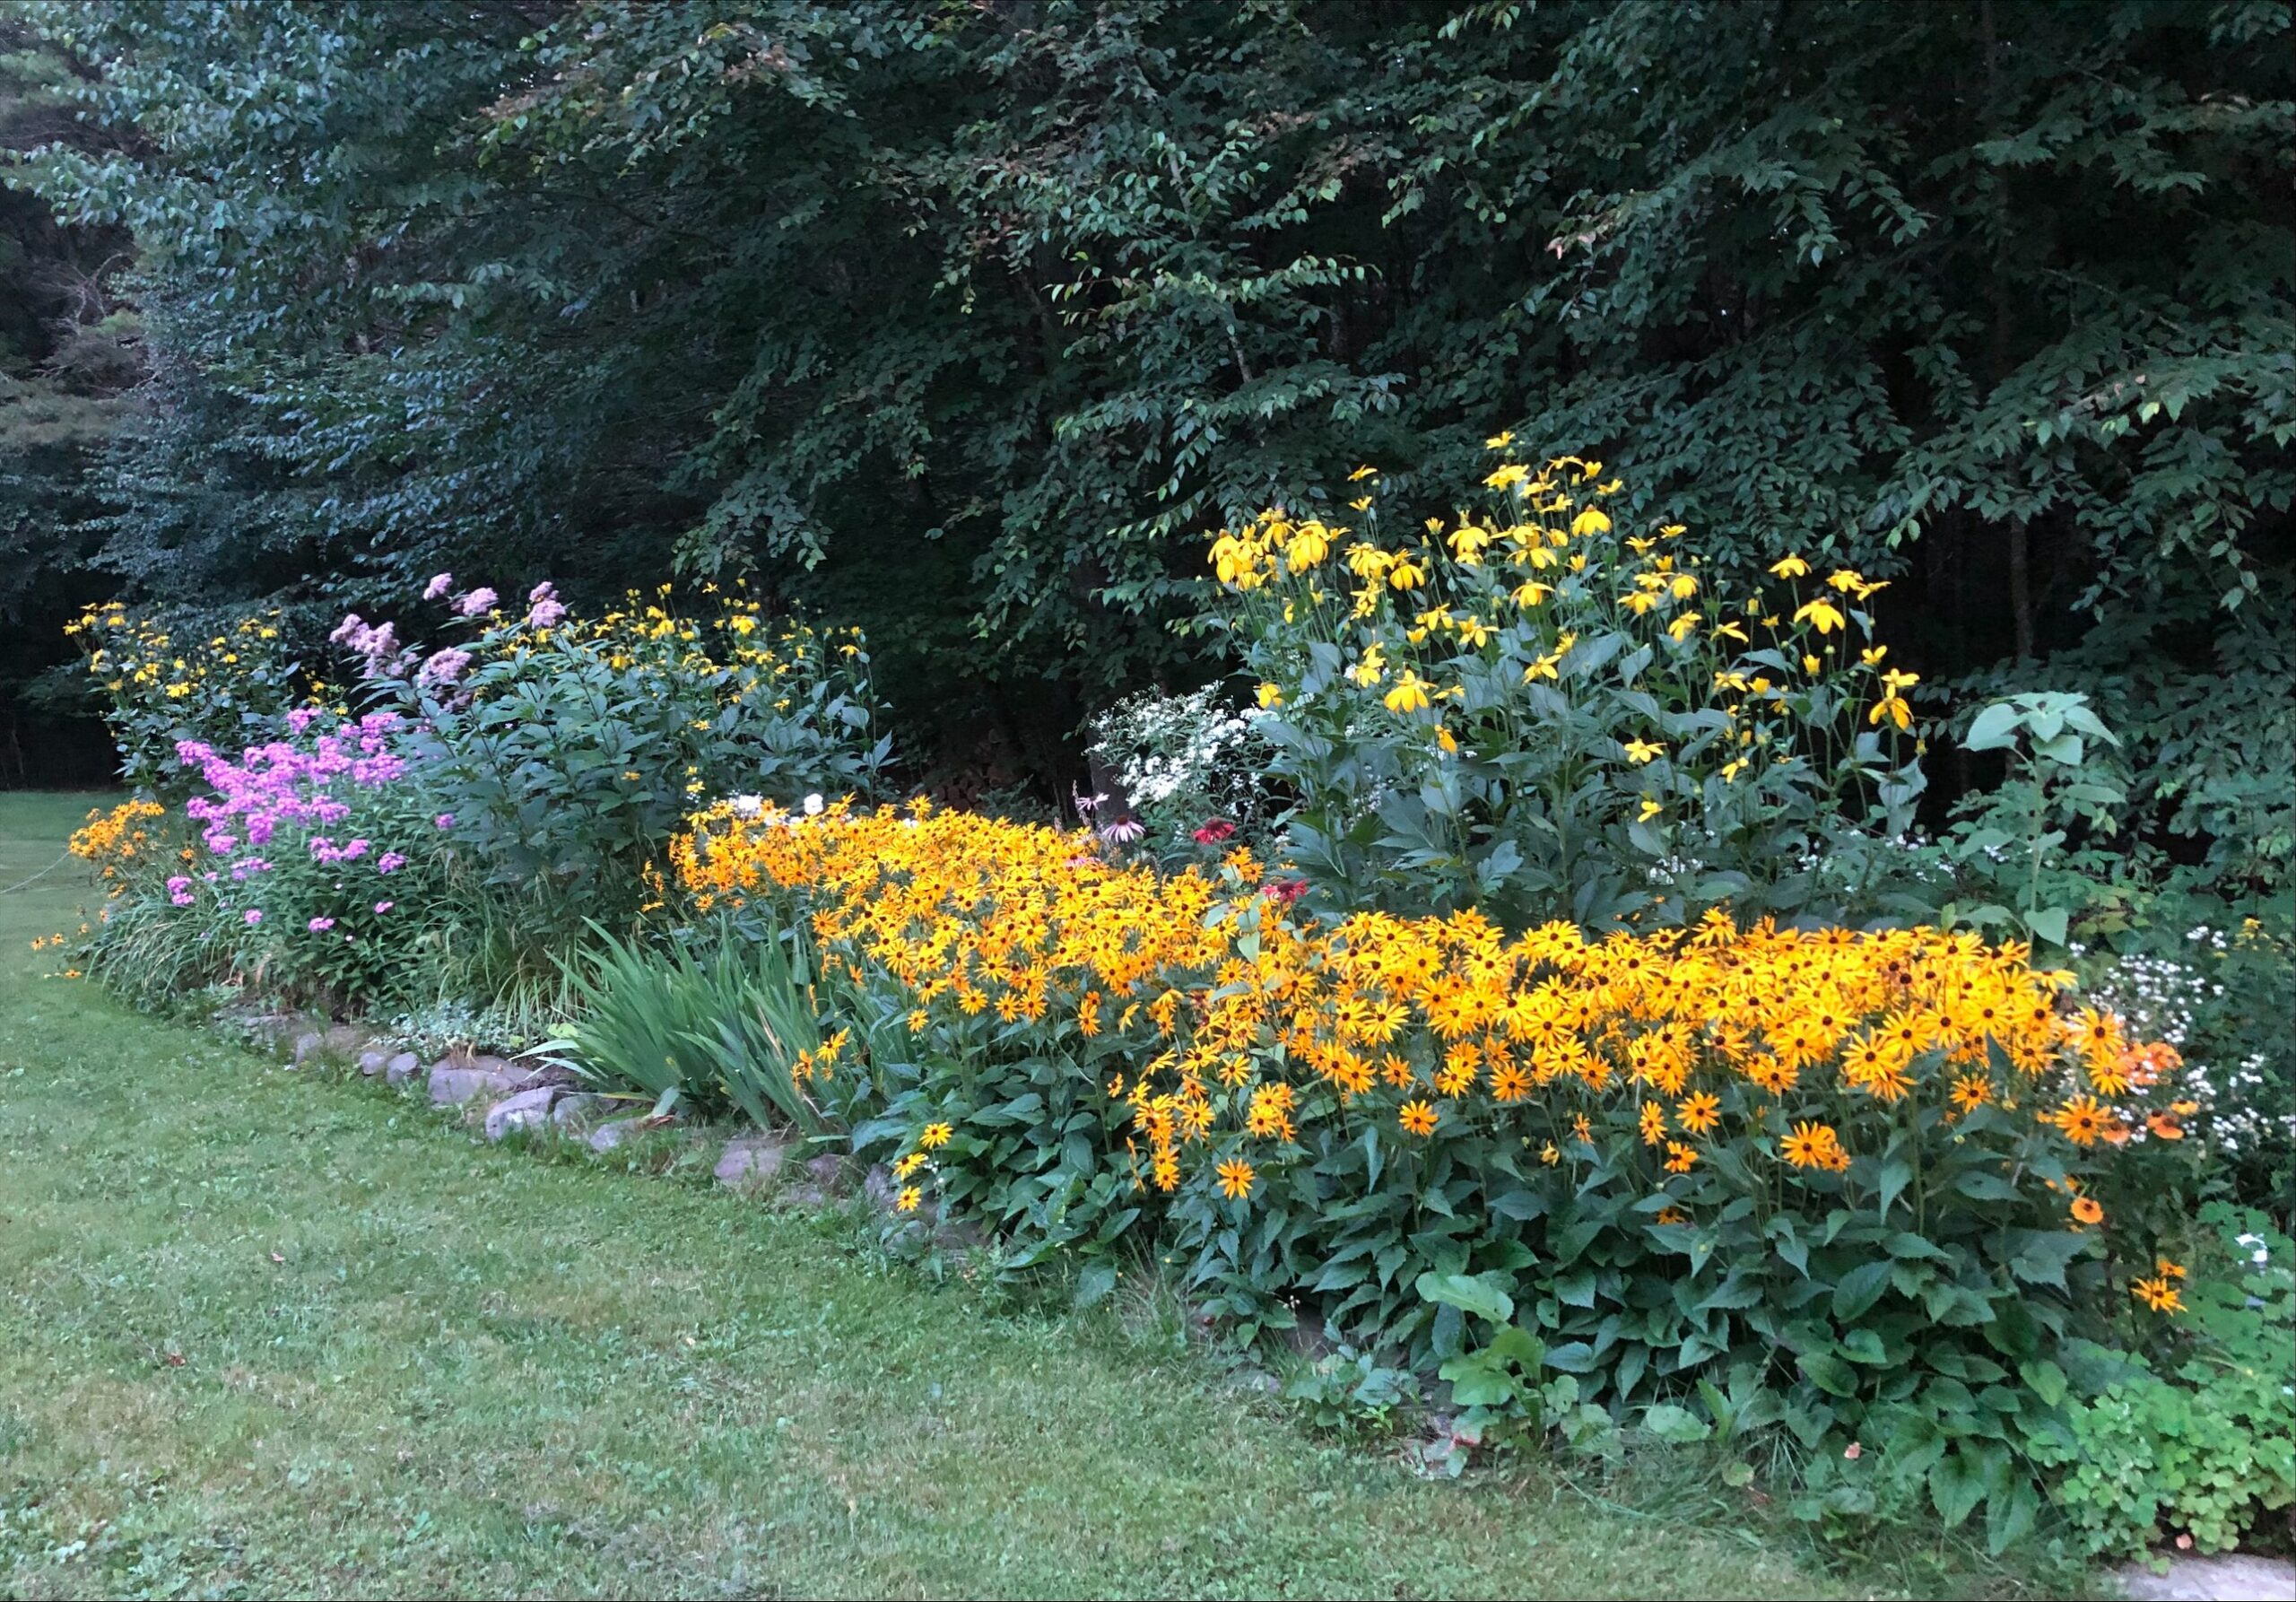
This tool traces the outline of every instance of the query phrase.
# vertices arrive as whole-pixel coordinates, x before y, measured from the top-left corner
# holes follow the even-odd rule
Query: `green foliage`
[[[2136,1556],[2176,1531],[2203,1552],[2230,1550],[2266,1515],[2296,1503],[2296,1399],[2292,1399],[2290,1346],[2296,1322],[2296,1248],[2260,1214],[2215,1205],[2202,1210],[2202,1246],[2182,1289],[2187,1318],[2169,1341],[2173,1354],[2159,1372],[2140,1364],[2128,1367],[2100,1393],[2069,1408],[2066,1428],[2045,1444],[2046,1460],[2063,1467],[2055,1497],[2089,1552]]]
[[[778,942],[725,940],[705,956],[683,945],[656,951],[593,925],[591,948],[562,962],[572,1023],[566,1034],[543,1047],[595,1084],[649,1097],[657,1114],[683,1106],[705,1113],[731,1104],[761,1127],[793,1125],[810,1135],[822,1127],[821,1113],[793,1075],[823,1048],[805,986]]]
[[[2112,758],[2121,744],[2078,693],[2039,692],[2014,694],[1979,709],[1959,743],[1965,752],[2010,751],[2012,771],[2001,786],[1964,798],[1944,853],[1965,884],[2000,898],[1946,909],[1944,918],[1985,928],[2007,924],[2031,940],[2065,947],[2071,921],[2100,873],[2109,876],[2112,862],[2095,849],[2074,858],[2063,849],[2075,827],[2109,837],[2127,797]]]
[[[1779,583],[1726,593],[1675,527],[1614,530],[1600,464],[1563,457],[1538,473],[1502,464],[1487,479],[1504,497],[1491,512],[1392,526],[1367,496],[1363,530],[1268,514],[1212,547],[1229,599],[1213,623],[1231,631],[1259,691],[1273,771],[1299,797],[1285,819],[1287,856],[1308,874],[1320,907],[1335,918],[1368,906],[1405,914],[1476,908],[1510,930],[1560,918],[1594,928],[1686,920],[1725,903],[1740,915],[1867,916],[1890,903],[1924,775],[1897,736],[1910,723],[1909,675],[1884,666],[1866,605],[1875,586],[1847,568],[1819,579],[1799,558],[1780,561]]]
[[[109,579],[89,566],[100,540],[86,521],[103,509],[91,492],[91,470],[132,411],[123,394],[138,377],[138,319],[120,308],[108,276],[129,248],[120,231],[63,227],[47,205],[31,195],[0,188],[0,785],[97,782],[104,774],[99,741],[80,736],[68,676],[56,672],[71,656],[61,629],[82,605],[106,594]],[[74,62],[37,39],[23,18],[0,8],[0,156],[53,142],[85,141],[91,131],[74,118]]]
[[[288,712],[317,698],[333,701],[341,695],[302,666],[314,640],[278,607],[223,620],[177,611],[153,617],[111,605],[91,606],[68,628],[84,654],[85,678],[117,750],[119,778],[141,792],[179,797],[188,793],[196,777],[178,757],[179,743],[196,740],[229,755],[283,736]]]
[[[597,619],[491,609],[475,621],[465,646],[442,646],[417,667],[413,659],[369,661],[368,692],[408,714],[413,733],[406,748],[426,800],[467,844],[493,884],[516,889],[561,934],[574,935],[585,919],[620,919],[648,897],[648,874],[665,842],[703,798],[740,791],[792,805],[807,795],[871,794],[890,752],[890,738],[878,735],[867,653],[857,631],[765,623],[755,602],[725,596],[708,617],[680,616],[637,595]],[[541,588],[536,605],[564,609]]]
[[[131,228],[155,361],[154,416],[104,478],[106,564],[158,589],[326,582],[375,588],[456,564],[535,576],[544,558],[613,592],[678,548],[696,572],[755,569],[883,640],[891,699],[961,759],[988,740],[1041,773],[1091,702],[1210,666],[1160,626],[1195,609],[1191,536],[1270,505],[1334,518],[1340,476],[1368,457],[1400,489],[1458,482],[1488,422],[1509,422],[1529,450],[1595,449],[1635,484],[1622,523],[1665,512],[1699,528],[1717,571],[1745,576],[1791,548],[1894,581],[1880,620],[1909,666],[1976,700],[2009,687],[2082,692],[2131,746],[2126,841],[2158,840],[2208,884],[2284,885],[2292,858],[2290,640],[2296,248],[2277,185],[2295,147],[2287,9],[2268,0],[2170,0],[2074,8],[2030,0],[1754,8],[1653,1],[1365,7],[1180,0],[1031,8],[582,0],[549,13],[434,1],[314,9],[277,0],[70,0],[26,12],[90,65],[87,108],[117,148],[50,148],[19,176],[75,225]],[[1951,794],[1986,783],[1982,763],[1941,776]]]

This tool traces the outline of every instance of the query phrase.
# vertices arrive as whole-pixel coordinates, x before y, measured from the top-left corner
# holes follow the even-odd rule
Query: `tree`
[[[34,13],[105,69],[93,109],[134,138],[117,152],[48,151],[22,177],[70,218],[135,231],[155,329],[184,385],[174,447],[123,459],[105,560],[125,570],[213,567],[347,591],[471,561],[598,583],[741,570],[871,627],[912,735],[962,755],[989,726],[1048,773],[1082,710],[1126,687],[1219,671],[1165,625],[1195,610],[1203,532],[1273,501],[1346,516],[1347,472],[1369,460],[1396,493],[1460,474],[1490,431],[1614,460],[1638,488],[1637,515],[1692,522],[1713,561],[1744,568],[1794,545],[1890,578],[1900,650],[1937,685],[2083,688],[2135,743],[2142,828],[2238,879],[2283,876],[2296,837],[2281,779],[2296,753],[2288,677],[2296,251],[2284,192],[2296,142],[2286,7],[2261,0],[1959,0],[1909,8],[1814,0],[1320,6],[1291,0],[804,4],[780,0],[294,6],[279,0],[110,0]],[[197,501],[221,462],[234,501]]]

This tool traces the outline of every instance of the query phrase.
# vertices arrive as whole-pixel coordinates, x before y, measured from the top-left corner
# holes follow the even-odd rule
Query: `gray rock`
[[[295,1037],[291,1049],[291,1064],[296,1067],[302,1067],[317,1057],[325,1045],[325,1036],[317,1031],[308,1031]]]
[[[555,1087],[539,1087],[519,1092],[494,1104],[487,1112],[484,1122],[485,1137],[491,1142],[501,1140],[513,1130],[540,1127],[548,1121],[552,1103],[560,1094]]]
[[[585,1121],[611,1104],[607,1097],[586,1093],[561,1093],[551,1113],[551,1121],[561,1128]]]
[[[361,1054],[358,1059],[358,1067],[362,1075],[371,1077],[383,1073],[390,1059],[387,1054],[378,1049],[370,1049]]]
[[[420,1058],[415,1053],[404,1051],[390,1058],[385,1067],[384,1073],[387,1084],[393,1086],[403,1085],[418,1073],[421,1067]]]
[[[845,1184],[847,1165],[844,1157],[831,1152],[809,1159],[804,1165],[811,1181],[828,1195],[837,1194]]]
[[[783,1165],[788,1147],[787,1143],[766,1135],[739,1136],[728,1142],[713,1171],[718,1182],[735,1188],[772,1180]]]
[[[887,1165],[879,1163],[871,1165],[863,1180],[863,1195],[874,1211],[889,1215],[894,1215],[899,1189]]]
[[[570,1091],[582,1082],[571,1070],[557,1063],[521,1058],[512,1062],[509,1070],[526,1088],[537,1088],[547,1085]]]
[[[2168,1573],[2158,1576],[2143,1565],[2131,1565],[2115,1573],[2128,1598],[2149,1602],[2283,1602],[2296,1595],[2296,1563],[2289,1559],[2236,1554],[2192,1557],[2170,1556]]]
[[[474,1067],[459,1067],[442,1063],[432,1066],[429,1076],[430,1099],[434,1105],[459,1105],[483,1096],[500,1097],[510,1095],[520,1088],[511,1075]]]
[[[352,1024],[336,1024],[325,1031],[321,1049],[349,1058],[354,1058],[372,1044],[363,1031]]]
[[[639,1132],[648,1120],[643,1117],[632,1117],[615,1120],[602,1125],[588,1135],[587,1142],[593,1151],[602,1153],[611,1152],[631,1136]]]

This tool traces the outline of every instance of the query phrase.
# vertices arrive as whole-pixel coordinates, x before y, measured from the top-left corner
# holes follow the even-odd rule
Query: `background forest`
[[[1500,427],[1532,457],[1574,449],[1616,465],[1636,504],[1694,526],[1709,560],[1751,570],[1790,548],[1891,579],[1877,613],[1936,711],[2010,688],[2079,690],[2128,744],[2127,831],[2210,878],[2282,884],[2292,849],[2291,489],[2296,488],[2296,239],[2286,9],[2267,1],[1690,4],[782,4],[776,0],[302,5],[279,0],[111,0],[0,7],[0,138],[15,152],[0,229],[0,783],[85,779],[107,762],[92,722],[74,726],[61,623],[95,595],[197,611],[270,599],[318,625],[439,568],[557,578],[578,603],[660,579],[748,577],[774,600],[865,626],[912,776],[961,796],[995,787],[1065,793],[1087,714],[1142,686],[1187,690],[1223,667],[1176,623],[1202,610],[1201,535],[1273,502],[1342,518],[1349,470],[1374,462],[1391,493],[1460,479]],[[1933,799],[1992,781],[1956,749],[1932,764]]]

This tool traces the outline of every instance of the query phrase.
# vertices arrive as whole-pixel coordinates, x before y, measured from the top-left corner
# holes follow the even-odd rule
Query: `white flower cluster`
[[[1132,807],[1148,820],[1159,834],[1186,839],[1187,831],[1217,817],[1249,833],[1271,820],[1279,803],[1265,781],[1270,748],[1257,727],[1257,713],[1236,711],[1225,704],[1216,685],[1178,697],[1150,692],[1121,702],[1093,721],[1091,751],[1117,776]]]
[[[2094,1005],[2119,1014],[2130,1040],[2160,1040],[2183,1050],[2193,1039],[2201,1007],[2225,996],[2224,987],[2203,968],[2177,959],[2135,954],[2119,958],[2098,981],[2086,988],[2086,996]],[[2196,1130],[2231,1156],[2252,1150],[2266,1139],[2296,1140],[2296,1111],[2263,1105],[2271,1090],[2266,1055],[2253,1052],[2229,1068],[2187,1059],[2179,1074],[2179,1093],[2200,1105]],[[2202,926],[2187,932],[2187,939],[2202,952],[2222,953],[2228,946],[2225,933]],[[2144,1138],[2144,1125],[2136,1120],[2133,1137]]]

